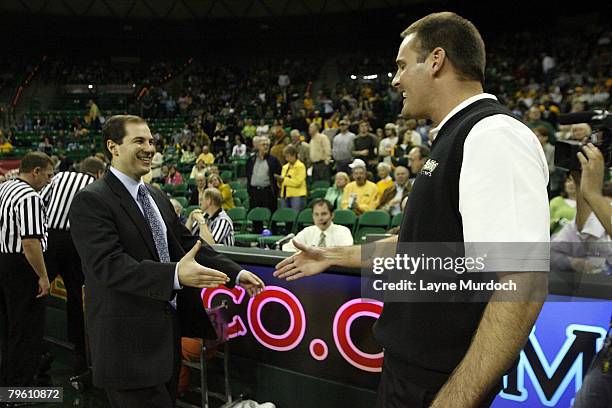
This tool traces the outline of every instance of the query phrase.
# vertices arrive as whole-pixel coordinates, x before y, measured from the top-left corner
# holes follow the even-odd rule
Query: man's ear
[[[444,49],[440,47],[437,47],[431,52],[430,57],[431,61],[430,64],[431,70],[433,75],[436,76],[440,73],[444,66],[446,62],[446,53]]]
[[[106,143],[107,149],[110,151],[112,156],[116,156],[117,154],[117,148],[118,146],[116,142],[112,140],[108,139]]]

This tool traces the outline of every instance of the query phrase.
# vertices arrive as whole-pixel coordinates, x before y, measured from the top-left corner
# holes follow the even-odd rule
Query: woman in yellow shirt
[[[384,191],[390,187],[392,187],[394,183],[393,179],[390,175],[391,169],[390,165],[384,162],[382,162],[377,165],[377,171],[379,180],[376,184],[377,188],[377,194],[379,198],[383,195]]]
[[[298,213],[305,207],[305,199],[307,191],[306,180],[306,169],[304,164],[297,158],[298,154],[297,150],[293,145],[289,145],[282,151],[287,162],[282,168],[281,175],[275,175],[280,188],[280,193],[285,203],[285,207],[291,208],[295,209]]]
[[[234,208],[235,204],[233,200],[232,191],[231,187],[227,184],[224,184],[222,180],[218,174],[211,174],[208,179],[208,185],[215,188],[220,191],[223,199],[222,203],[222,207],[225,211],[225,209]]]

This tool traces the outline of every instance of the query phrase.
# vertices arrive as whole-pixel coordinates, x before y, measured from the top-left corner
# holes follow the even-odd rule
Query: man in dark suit
[[[70,213],[71,234],[83,264],[87,321],[92,358],[94,384],[105,389],[112,407],[173,407],[180,364],[180,337],[215,337],[199,296],[200,288],[213,288],[223,284],[230,286],[237,282],[253,296],[263,290],[264,284],[257,276],[245,270],[190,234],[180,222],[170,202],[162,192],[143,183],[141,177],[149,172],[155,150],[151,133],[144,120],[136,116],[120,115],[109,118],[102,130],[111,166],[103,178],[89,185],[76,195]]]

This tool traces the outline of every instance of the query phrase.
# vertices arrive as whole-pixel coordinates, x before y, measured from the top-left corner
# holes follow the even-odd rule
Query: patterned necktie
[[[325,239],[326,241],[325,233],[323,232],[321,232],[320,239],[318,245],[318,247],[326,247],[326,244]]]
[[[170,259],[167,241],[166,237],[164,235],[161,223],[162,222],[156,215],[149,198],[149,193],[144,184],[139,185],[137,198],[142,207],[144,217],[149,225],[158,255],[161,262],[170,262]]]

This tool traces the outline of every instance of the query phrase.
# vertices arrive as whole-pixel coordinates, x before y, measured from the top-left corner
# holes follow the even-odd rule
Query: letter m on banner
[[[504,387],[500,395],[503,399],[518,401],[526,401],[528,397],[527,390],[524,385],[524,378],[527,373],[542,405],[549,407],[555,406],[567,389],[573,378],[576,392],[581,388],[583,378],[594,356],[601,348],[607,332],[602,327],[571,324],[566,329],[566,340],[550,364],[535,334],[535,327],[531,333],[529,339],[521,354],[518,364],[502,379]]]

